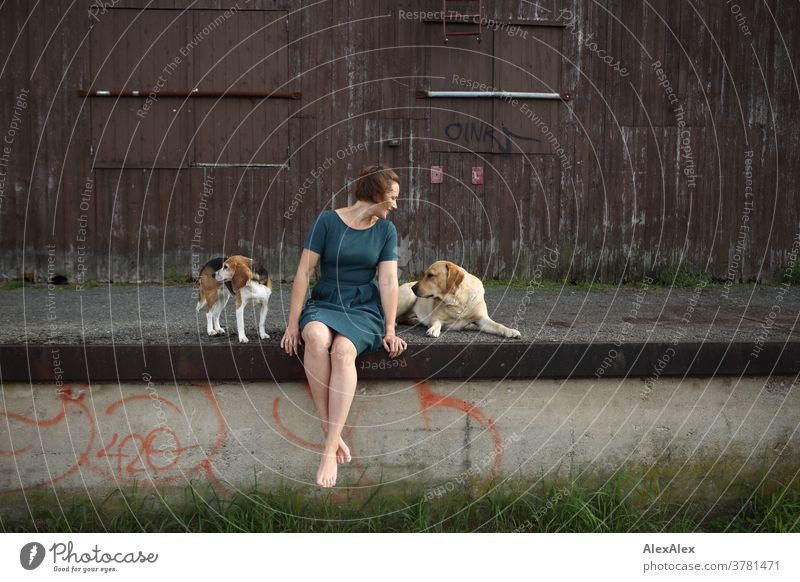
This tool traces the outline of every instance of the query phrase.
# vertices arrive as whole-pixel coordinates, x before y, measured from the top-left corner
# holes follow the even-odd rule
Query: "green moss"
[[[700,286],[704,287],[712,285],[712,279],[708,274],[692,267],[685,262],[677,264],[671,264],[667,265],[660,270],[655,278],[656,284],[666,287],[688,287],[692,288]]]
[[[789,278],[785,278],[783,280],[788,282],[792,286],[800,286],[800,265],[796,265],[791,269]],[[785,271],[781,271],[784,272],[784,277],[785,277]]]
[[[163,274],[163,284],[173,286],[184,286],[189,283],[194,283],[191,274],[181,273],[176,264],[170,264],[165,266]]]
[[[544,290],[555,290],[559,289],[565,285],[565,282],[561,280],[539,280],[532,283],[530,279],[489,279],[483,281],[484,287],[491,288],[499,288],[508,287],[524,289],[532,285],[536,288],[540,288]]]
[[[8,280],[10,281],[5,281],[0,284],[0,289],[5,290],[13,290],[21,288],[26,286],[26,284],[23,280]],[[27,285],[27,286],[31,286],[31,283],[27,283]]]
[[[626,288],[627,284],[622,285],[609,283],[603,283],[597,280],[593,281],[576,280],[572,283],[579,289],[589,291],[599,291],[603,290],[612,289],[619,287]]]

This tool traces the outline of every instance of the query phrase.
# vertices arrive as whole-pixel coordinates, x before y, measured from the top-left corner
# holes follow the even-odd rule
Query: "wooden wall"
[[[798,102],[799,10],[796,3],[741,0],[729,4],[707,1],[596,2],[592,0],[488,1],[481,36],[451,36],[446,43],[437,17],[438,1],[158,0],[9,2],[0,7],[2,33],[0,191],[0,279],[63,274],[71,280],[160,281],[165,276],[188,276],[209,257],[239,253],[261,257],[278,278],[291,278],[309,225],[322,208],[344,206],[353,200],[349,185],[364,164],[380,160],[395,167],[402,178],[400,208],[392,217],[400,234],[401,277],[413,277],[432,261],[447,257],[485,278],[637,279],[679,262],[720,279],[781,282],[800,228],[798,197]],[[417,90],[465,90],[460,78],[503,90],[567,92],[569,102],[418,98]],[[301,99],[138,97],[82,97],[79,90],[152,90],[162,76],[160,91],[300,91]],[[443,183],[431,184],[431,165],[444,168]],[[484,167],[484,184],[472,184],[474,166]],[[475,25],[452,24],[452,30],[470,30]]]

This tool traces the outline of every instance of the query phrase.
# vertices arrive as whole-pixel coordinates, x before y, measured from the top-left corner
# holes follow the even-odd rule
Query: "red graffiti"
[[[416,382],[417,391],[419,398],[425,429],[429,428],[428,411],[435,407],[450,408],[461,411],[473,418],[492,435],[495,445],[495,459],[489,477],[496,475],[501,465],[503,452],[501,437],[492,420],[476,406],[463,400],[437,394],[432,391],[425,381]]]
[[[480,408],[463,400],[447,396],[438,395],[431,390],[426,381],[422,380],[415,384],[419,400],[422,417],[425,428],[429,430],[429,412],[436,407],[449,408],[463,412],[471,417],[490,433],[494,441],[495,460],[488,476],[489,481],[496,475],[502,462],[503,453],[501,436],[494,423]],[[276,396],[273,403],[273,417],[276,424],[283,434],[291,441],[297,445],[309,449],[323,451],[323,445],[310,442],[299,436],[286,426],[281,418],[279,409],[280,397]],[[345,425],[343,432],[343,437],[350,445],[353,461],[361,474],[358,482],[364,486],[358,489],[355,495],[359,495],[368,486],[374,484],[366,475],[366,469],[356,456],[352,442],[354,437],[354,427],[357,423],[357,417],[349,424]],[[313,405],[309,386],[306,382],[305,386],[307,394]],[[341,499],[339,495],[335,493],[330,498],[335,501]]]
[[[89,458],[90,451],[93,446],[95,437],[95,426],[91,419],[92,415],[84,401],[85,392],[81,391],[75,392],[71,387],[57,391],[57,397],[61,403],[59,411],[56,415],[49,419],[40,420],[13,413],[0,413],[7,418],[7,422],[14,421],[24,425],[37,427],[41,436],[41,429],[57,426],[66,419],[67,411],[67,405],[71,404],[82,411],[82,417],[89,420],[87,444],[84,450],[79,454],[76,462],[54,476],[47,467],[51,477],[46,480],[28,487],[1,491],[0,494],[18,492],[31,487],[38,487],[54,484],[75,473]],[[28,453],[32,453],[35,445],[29,445],[12,451],[2,451],[4,456],[20,457]]]
[[[156,472],[168,470],[178,463],[183,452],[199,447],[199,445],[191,445],[187,447],[181,447],[176,433],[169,428],[162,427],[151,430],[146,436],[136,433],[126,435],[118,444],[116,452],[112,452],[120,434],[114,433],[110,444],[96,454],[97,458],[116,458],[118,461],[116,470],[120,475],[141,472]],[[168,448],[154,446],[154,443],[161,434],[167,435]],[[128,444],[134,445],[130,455],[124,452]],[[133,459],[126,464],[123,471],[123,459]],[[156,459],[172,459],[165,463]]]
[[[80,470],[88,469],[118,484],[129,484],[135,481],[149,483],[154,486],[184,482],[193,475],[204,474],[213,485],[229,495],[233,492],[217,477],[213,467],[215,458],[222,448],[227,435],[225,419],[210,385],[205,383],[197,386],[208,401],[212,424],[217,431],[208,447],[198,442],[185,443],[171,426],[178,426],[185,418],[184,410],[168,399],[154,394],[141,394],[118,399],[103,410],[106,422],[118,429],[106,436],[98,432],[98,423],[86,400],[86,391],[69,388],[57,392],[58,410],[48,418],[34,418],[10,412],[0,413],[8,424],[35,428],[36,432],[14,431],[26,435],[21,443],[14,443],[9,432],[11,447],[0,450],[0,457],[14,458],[18,466],[26,460],[31,464],[38,463],[44,445],[49,439],[65,437],[46,432],[57,428],[65,432],[73,445],[84,443],[71,462],[67,461],[60,467],[47,465],[47,478],[19,488],[0,491],[2,495],[53,485]],[[424,427],[429,430],[429,415],[434,408],[451,409],[468,415],[492,435],[495,446],[495,456],[489,477],[496,475],[502,461],[501,437],[492,419],[475,405],[460,399],[437,394],[422,380],[415,384]],[[347,487],[343,494],[332,492],[332,501],[359,498],[375,483],[367,477],[367,469],[357,456],[356,431],[360,411],[356,410],[351,421],[343,430],[343,437],[350,447],[354,466],[360,474],[356,486]],[[151,407],[156,402],[165,416],[172,415],[172,421],[142,430],[130,426],[129,408],[146,404]],[[321,452],[324,445],[301,438],[284,423],[280,414],[280,396],[274,398],[272,414],[278,429],[295,445]],[[306,393],[312,403],[310,387],[305,383]],[[128,426],[128,431],[118,430],[122,426]]]
[[[204,383],[198,386],[209,402],[216,426],[216,436],[208,449],[199,444],[183,444],[175,431],[165,422],[144,433],[134,429],[129,432],[114,431],[108,441],[95,444],[97,433],[97,421],[85,401],[85,392],[76,393],[71,387],[58,392],[57,396],[61,401],[60,411],[50,419],[34,419],[14,413],[0,413],[9,421],[37,428],[41,447],[48,437],[41,436],[42,430],[51,427],[66,429],[71,439],[85,438],[86,444],[76,461],[59,475],[19,488],[1,491],[6,494],[52,485],[79,470],[89,469],[119,484],[129,484],[134,481],[150,483],[155,486],[182,482],[197,474],[204,473],[215,487],[230,494],[230,489],[221,482],[214,473],[212,461],[224,444],[226,433],[224,417],[209,384]],[[124,422],[116,421],[114,426],[129,425],[129,408],[140,404],[157,402],[164,409],[178,416],[172,420],[184,419],[182,408],[156,394],[129,396],[115,401],[104,410],[105,415],[110,418],[121,412],[125,413]],[[27,444],[10,451],[0,449],[0,455],[18,457],[17,463],[34,450],[35,445]],[[68,423],[68,407],[77,407],[85,428],[83,434],[75,424]],[[59,427],[63,422],[67,426]]]

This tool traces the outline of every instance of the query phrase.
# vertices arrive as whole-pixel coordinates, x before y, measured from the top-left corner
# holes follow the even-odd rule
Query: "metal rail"
[[[470,98],[531,99],[554,100],[570,101],[572,95],[566,92],[558,93],[534,92],[498,91],[441,91],[419,90],[416,94],[417,98]]]
[[[273,167],[282,168],[288,168],[288,164],[272,163],[218,163],[196,162],[192,162],[189,167],[206,168],[237,168],[241,167],[248,168],[269,168]]]
[[[97,90],[91,91],[83,90],[79,90],[79,96],[84,97],[115,97],[124,98],[131,97],[146,98],[152,94],[156,97],[201,98],[265,98],[280,99],[301,100],[301,92],[269,92],[257,91],[253,92],[239,91],[202,91],[198,90],[188,91],[173,91],[129,90],[125,91],[107,90]]]

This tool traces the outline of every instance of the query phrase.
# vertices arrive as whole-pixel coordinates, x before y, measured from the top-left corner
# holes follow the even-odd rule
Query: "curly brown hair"
[[[355,195],[357,200],[361,200],[376,203],[381,201],[380,198],[391,189],[392,182],[400,183],[398,175],[388,166],[378,164],[366,166],[356,180]]]

